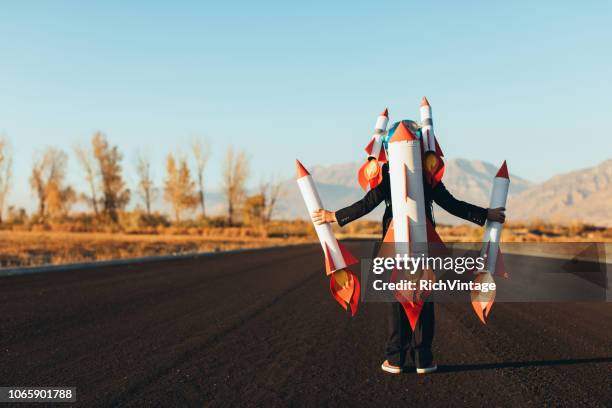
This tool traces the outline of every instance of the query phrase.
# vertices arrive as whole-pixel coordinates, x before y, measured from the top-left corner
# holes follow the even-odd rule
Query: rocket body
[[[436,151],[436,146],[432,114],[432,110],[426,98],[424,96],[420,107],[421,127],[423,150],[425,153],[429,151]]]
[[[389,118],[388,117],[388,111],[386,108],[378,117],[376,123],[374,133],[370,142],[365,149],[368,154],[368,158],[372,157],[381,163],[387,162],[387,158],[383,146],[383,138],[386,133]]]
[[[498,222],[491,221],[487,220],[483,241],[483,245],[480,256],[485,257],[485,268],[477,273],[474,282],[481,283],[494,283],[493,275],[496,274],[508,277],[505,271],[503,259],[499,244],[501,236],[502,225]],[[490,201],[489,208],[505,207],[510,181],[505,160],[494,178]],[[474,289],[471,294],[472,306],[477,315],[482,322],[486,324],[486,319],[489,315],[495,299],[495,290],[485,293]]]
[[[487,220],[483,241],[483,247],[481,252],[481,256],[486,255],[487,259],[486,264],[486,271],[494,274],[497,270],[498,254],[500,253],[499,246],[502,228],[502,223]],[[505,160],[494,179],[489,205],[489,208],[505,207],[510,183]]]
[[[344,250],[338,242],[329,223],[318,225],[314,225],[316,233],[318,237],[326,257],[327,273],[329,275],[338,270],[346,268],[347,266],[357,262],[348,251]],[[312,177],[301,164],[297,161],[298,171],[298,176],[297,183],[309,213],[310,214],[317,210],[324,208],[315,185]]]
[[[404,123],[400,122],[389,141],[388,149],[389,159],[389,169],[393,215],[394,238],[396,245],[396,251],[404,253],[410,253],[415,249],[413,244],[418,243],[427,244],[427,223],[425,209],[422,166],[421,159],[421,142],[415,135]],[[426,245],[419,245],[420,248],[426,249]]]
[[[358,172],[358,182],[364,191],[374,188],[379,185],[382,180],[382,172],[380,164],[388,161],[386,153],[383,144],[383,139],[387,132],[388,116],[388,111],[386,108],[378,117],[376,122],[374,134],[365,149],[368,155],[366,161],[360,168]]]

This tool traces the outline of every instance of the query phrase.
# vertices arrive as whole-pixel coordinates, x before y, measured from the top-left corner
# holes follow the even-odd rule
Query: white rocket
[[[411,256],[428,255],[428,242],[442,242],[426,217],[421,156],[421,141],[410,128],[410,123],[402,121],[393,129],[388,145],[389,170],[393,219],[385,238],[385,242],[395,242],[395,252],[400,255],[407,254]],[[402,305],[412,328],[416,326],[424,301],[418,298],[417,293],[403,292],[396,292],[396,296]],[[435,280],[432,270],[424,269],[420,278],[426,280]],[[394,271],[391,278],[396,281],[395,275],[398,271]]]
[[[485,266],[484,270],[478,271],[474,282],[493,282],[493,274],[500,275],[507,278],[507,273],[505,269],[502,254],[500,250],[500,242],[502,227],[501,223],[487,220],[483,240],[483,245],[480,256],[485,258]],[[506,161],[504,161],[497,173],[494,179],[490,200],[489,208],[494,208],[505,207],[510,183]],[[495,295],[494,291],[485,292],[473,291],[472,296],[472,304],[476,313],[483,323],[485,323],[485,319],[489,314],[494,301]]]
[[[401,121],[395,129],[391,138],[388,143],[389,169],[393,215],[393,232],[397,250],[411,253],[411,247],[405,247],[405,243],[427,243],[427,223],[425,209],[420,139]]]
[[[387,162],[387,156],[383,144],[383,139],[387,132],[388,119],[388,109],[385,109],[378,117],[375,126],[374,134],[365,149],[368,155],[366,161],[358,171],[358,181],[364,191],[367,191],[368,187],[373,188],[377,186],[382,180],[381,164]]]
[[[423,152],[436,151],[436,144],[434,130],[433,125],[432,110],[430,105],[426,97],[423,97],[420,107],[421,126],[421,130],[423,142]]]
[[[368,153],[368,158],[375,158],[378,162],[383,163],[387,162],[387,158],[383,146],[383,138],[387,131],[387,127],[389,119],[388,116],[388,109],[386,108],[378,117],[376,122],[375,127],[374,133],[371,140],[364,150]]]
[[[359,261],[336,239],[330,223],[325,223],[320,225],[315,225],[315,230],[325,255],[326,274],[330,276],[330,289],[335,299],[346,309],[350,304],[352,314],[355,315],[360,295],[360,286],[357,278],[347,267]],[[325,208],[322,204],[312,177],[303,165],[296,159],[297,181],[298,186],[307,208],[309,215],[317,210]]]
[[[443,159],[443,153],[435,137],[431,107],[426,97],[422,97],[420,109],[422,146],[424,161],[423,166],[426,181],[433,187],[442,179],[444,173],[445,167]]]

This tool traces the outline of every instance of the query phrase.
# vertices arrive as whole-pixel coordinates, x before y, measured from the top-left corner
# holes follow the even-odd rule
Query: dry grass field
[[[0,230],[0,267],[6,268],[118,259],[148,256],[224,251],[238,249],[316,242],[316,236],[312,224],[302,221],[272,222],[265,230],[252,228],[167,228],[156,233],[96,232],[74,232],[38,229],[22,230]],[[612,242],[612,228],[598,228],[586,225],[557,226],[535,223],[529,225],[509,224],[504,230],[502,239],[506,242]],[[380,239],[380,223],[371,221],[358,221],[343,229],[333,226],[339,239],[357,238]],[[437,230],[445,242],[479,242],[482,237],[482,228],[469,226],[441,226]]]
[[[265,238],[242,236],[231,237],[225,236],[216,237],[197,235],[135,235],[120,233],[80,233],[45,231],[0,231],[0,266],[5,267],[16,267],[129,258],[136,257],[162,255],[174,255],[190,253],[223,251],[242,248],[283,245],[290,243],[306,242],[310,239],[293,237],[290,241],[284,238]]]

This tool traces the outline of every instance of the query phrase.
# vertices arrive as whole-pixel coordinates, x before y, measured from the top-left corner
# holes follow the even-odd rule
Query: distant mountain
[[[578,221],[604,226],[612,226],[612,159],[591,168],[571,172],[553,177],[543,183],[535,184],[512,174],[508,205],[508,219],[514,221],[538,219],[566,224]],[[487,207],[493,178],[499,166],[482,161],[459,159],[448,159],[446,163],[446,171],[443,180],[448,189],[456,198]],[[313,166],[309,168],[317,184],[322,201],[327,209],[336,210],[359,200],[365,194],[358,185],[356,176],[361,163],[356,162],[324,166]],[[283,195],[275,212],[275,218],[293,219],[298,218],[305,219],[308,215],[294,178],[292,177],[282,183]],[[206,197],[209,214],[218,214],[224,211],[225,203],[222,195],[218,192],[209,192]],[[456,224],[465,222],[436,207],[434,211],[437,223]],[[381,205],[366,217],[369,219],[380,219],[385,205]]]
[[[498,168],[490,163],[461,159],[446,160],[446,167],[444,182],[451,193],[460,199],[480,205],[487,206],[493,178]],[[325,167],[321,166],[315,166],[310,169],[317,185],[324,205],[329,209],[334,210],[352,203],[363,197],[364,193],[360,188],[357,182],[357,172],[362,163],[356,162],[333,165]],[[307,218],[306,209],[298,190],[295,180],[291,179],[283,183],[284,196],[275,215],[280,218]],[[511,175],[513,182],[511,186],[510,194],[517,194],[531,187],[532,183],[519,177]],[[463,221],[436,207],[435,214],[437,222],[455,224]],[[378,209],[372,212],[367,218],[379,220],[384,209],[382,204]]]
[[[533,186],[519,194],[514,196],[509,200],[508,213],[512,215],[512,219],[532,219],[537,218],[547,221],[566,223],[574,221],[580,221],[602,226],[612,226],[612,158],[594,167],[575,171],[555,176],[540,184]]]

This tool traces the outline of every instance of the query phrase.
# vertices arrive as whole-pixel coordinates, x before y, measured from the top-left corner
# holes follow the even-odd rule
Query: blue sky
[[[511,172],[538,182],[558,173],[590,166],[612,157],[610,118],[612,111],[612,6],[610,2],[308,2],[97,2],[21,2],[5,3],[0,9],[0,133],[10,139],[15,155],[15,190],[9,200],[23,206],[32,198],[27,181],[34,155],[49,145],[58,146],[71,153],[69,181],[82,187],[81,173],[71,150],[76,143],[86,143],[95,130],[101,130],[124,151],[127,182],[134,184],[134,160],[141,151],[150,155],[156,165],[155,174],[160,183],[163,177],[163,158],[170,150],[187,152],[190,140],[196,135],[209,138],[213,151],[207,172],[209,187],[218,187],[225,150],[230,143],[246,150],[251,158],[253,184],[270,175],[292,176],[296,156],[308,165],[361,160],[378,113],[388,105],[392,121],[417,117],[420,98],[426,94],[432,105],[438,138],[447,157],[482,159],[496,164],[507,158]]]

